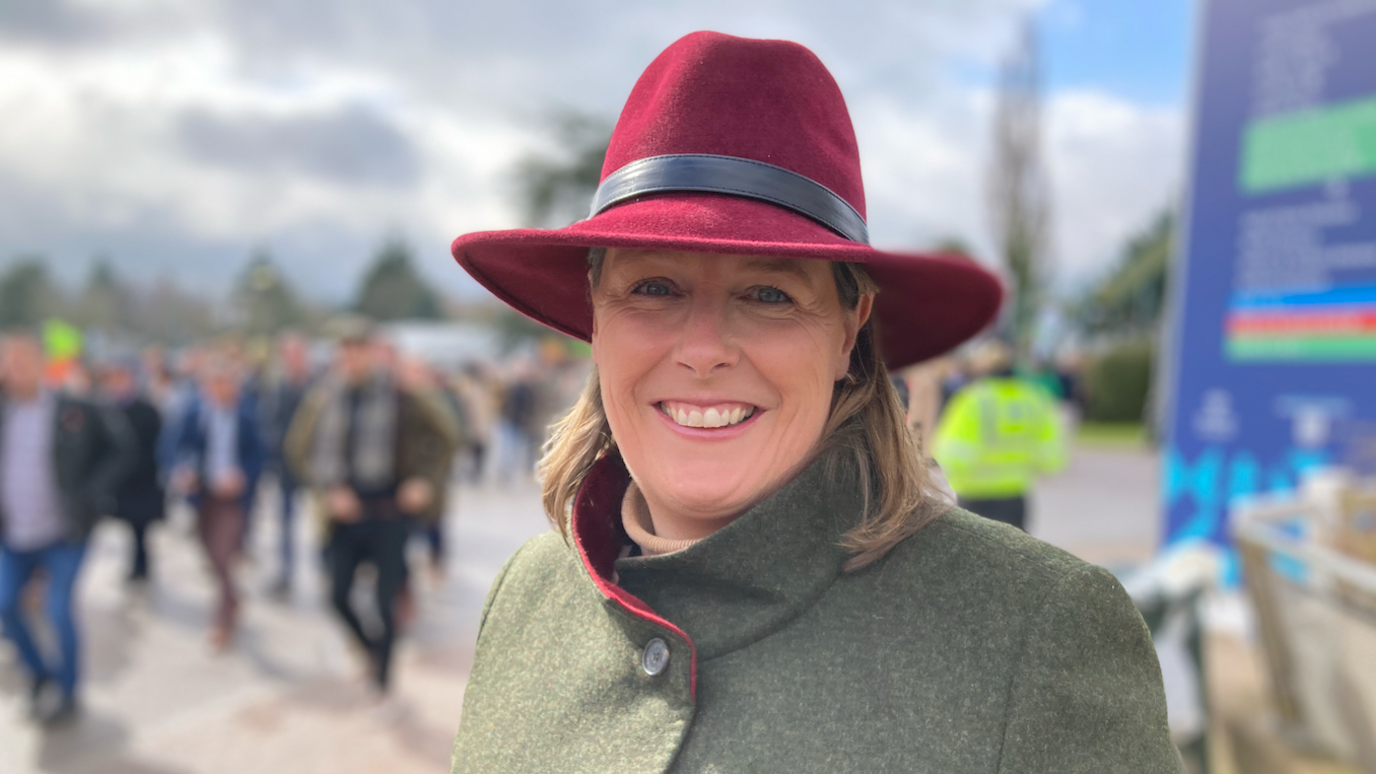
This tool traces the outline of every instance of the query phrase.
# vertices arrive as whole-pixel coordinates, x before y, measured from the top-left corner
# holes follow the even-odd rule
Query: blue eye
[[[766,287],[755,288],[755,299],[763,303],[770,304],[779,304],[788,303],[792,299],[784,292],[775,287]]]
[[[650,280],[637,285],[633,292],[644,295],[658,297],[666,297],[672,295],[672,290],[668,284],[662,281]]]

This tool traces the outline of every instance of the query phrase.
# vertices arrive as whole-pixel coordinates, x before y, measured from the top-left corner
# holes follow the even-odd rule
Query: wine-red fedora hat
[[[592,324],[587,275],[589,247],[617,247],[845,261],[861,264],[882,289],[874,302],[880,349],[892,369],[947,352],[984,328],[996,315],[1003,292],[997,279],[969,259],[885,252],[869,247],[858,149],[848,112],[837,84],[817,57],[803,46],[787,41],[745,39],[712,32],[696,32],[676,41],[653,61],[634,86],[613,133],[590,217],[564,228],[477,232],[454,240],[452,255],[476,280],[515,309],[548,326],[589,341]]]

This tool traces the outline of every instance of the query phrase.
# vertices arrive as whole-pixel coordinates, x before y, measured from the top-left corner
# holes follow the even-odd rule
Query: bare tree
[[[1021,360],[1029,355],[1047,277],[1050,206],[1048,188],[1041,155],[1041,83],[1039,46],[1033,20],[1029,17],[1025,22],[1016,47],[1001,67],[993,130],[993,154],[988,193],[991,219],[996,245],[1011,280],[1011,303],[1005,310],[1002,325],[1010,335]]]
[[[136,333],[143,341],[177,345],[187,345],[207,338],[221,331],[215,322],[218,305],[216,300],[183,289],[170,278],[161,278],[148,288],[135,291],[138,312]]]

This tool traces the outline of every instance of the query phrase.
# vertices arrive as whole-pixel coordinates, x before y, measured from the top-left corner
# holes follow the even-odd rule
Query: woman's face
[[[673,515],[675,538],[700,537],[710,533],[785,483],[811,456],[827,421],[834,383],[845,376],[857,332],[869,314],[871,298],[865,296],[853,311],[842,308],[829,262],[680,252],[609,249],[593,293],[593,356],[598,368],[602,398],[617,446],[645,497],[662,533],[661,515]]]

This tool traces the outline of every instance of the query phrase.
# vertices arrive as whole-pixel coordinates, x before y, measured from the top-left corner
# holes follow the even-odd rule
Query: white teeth
[[[731,426],[750,418],[753,414],[754,407],[737,406],[730,409],[711,407],[704,410],[696,408],[680,408],[660,403],[660,409],[676,423],[682,426],[711,429]]]

